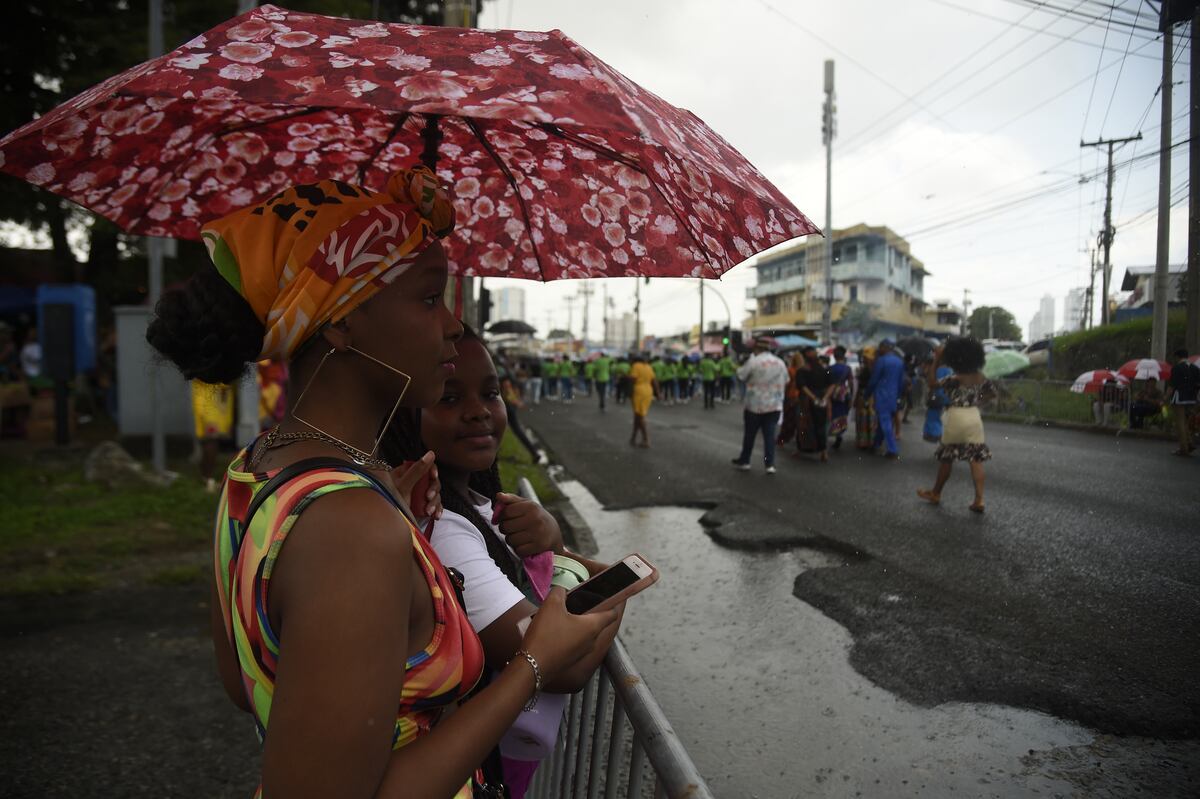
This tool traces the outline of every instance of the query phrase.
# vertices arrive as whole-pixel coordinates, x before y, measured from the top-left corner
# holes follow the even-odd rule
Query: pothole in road
[[[1142,739],[1109,740],[1091,730],[1038,712],[991,704],[950,703],[932,707],[916,706],[877,686],[852,668],[848,659],[853,640],[846,629],[792,594],[797,573],[852,565],[846,554],[806,545],[780,550],[733,548],[716,544],[701,524],[705,509],[656,506],[608,512],[579,482],[565,480],[560,487],[592,529],[602,560],[615,560],[631,552],[640,552],[662,571],[660,583],[630,601],[620,635],[676,731],[716,795],[782,797],[816,793],[824,797],[885,796],[1123,796],[1136,785],[1144,796],[1185,796],[1177,787],[1191,778],[1185,767],[1160,766],[1200,761],[1200,744]],[[1104,769],[1086,771],[1086,755],[1103,742]],[[882,603],[904,602],[902,594],[881,594]]]

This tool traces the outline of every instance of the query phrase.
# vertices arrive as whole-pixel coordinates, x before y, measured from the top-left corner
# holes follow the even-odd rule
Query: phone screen
[[[570,591],[567,595],[565,602],[567,610],[574,614],[584,614],[605,600],[637,582],[641,578],[626,564],[622,562],[613,566],[594,578]]]

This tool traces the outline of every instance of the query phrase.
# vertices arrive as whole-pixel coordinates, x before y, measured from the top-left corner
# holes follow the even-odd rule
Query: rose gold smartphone
[[[565,602],[568,611],[577,614],[610,609],[624,600],[640,592],[656,582],[659,576],[658,570],[640,555],[635,553],[630,555],[568,592]]]

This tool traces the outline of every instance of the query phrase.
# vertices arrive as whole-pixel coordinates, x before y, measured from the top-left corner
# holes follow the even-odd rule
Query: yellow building
[[[924,278],[929,274],[921,261],[912,256],[908,242],[887,227],[861,224],[833,232],[833,297],[832,318],[837,322],[847,302],[856,302],[870,306],[883,334],[896,336],[919,333],[925,328],[923,289]],[[746,323],[751,328],[799,327],[815,337],[820,332],[825,288],[825,242],[820,236],[810,236],[800,243],[762,258],[757,262],[758,284],[747,293],[756,302],[756,311]]]

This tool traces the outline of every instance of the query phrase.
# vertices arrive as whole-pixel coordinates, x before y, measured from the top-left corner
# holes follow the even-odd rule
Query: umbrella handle
[[[442,138],[442,134],[439,127],[439,115],[433,114],[426,115],[422,136],[425,145],[421,156],[422,163],[436,174],[436,166],[438,159],[438,151]]]

